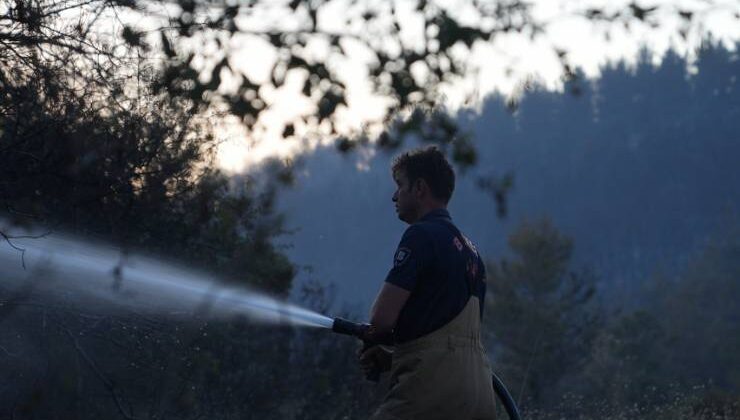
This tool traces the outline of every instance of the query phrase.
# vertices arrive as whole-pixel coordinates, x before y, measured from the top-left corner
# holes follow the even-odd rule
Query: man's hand
[[[392,359],[392,353],[386,350],[382,346],[376,345],[366,349],[364,348],[358,351],[358,357],[361,368],[365,376],[368,377],[371,372],[384,372],[390,370]]]

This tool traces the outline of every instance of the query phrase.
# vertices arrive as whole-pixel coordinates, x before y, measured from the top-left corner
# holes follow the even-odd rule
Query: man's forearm
[[[393,330],[398,319],[399,315],[409,296],[410,292],[398,286],[385,282],[372,307],[370,317],[370,323],[377,334],[390,334]]]

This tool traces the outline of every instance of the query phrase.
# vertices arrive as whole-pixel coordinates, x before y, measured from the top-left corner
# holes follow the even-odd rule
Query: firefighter
[[[434,146],[403,153],[395,158],[392,165],[392,174],[397,187],[392,198],[399,219],[408,224],[393,257],[393,264],[372,307],[370,317],[370,334],[391,337],[392,351],[380,346],[369,347],[360,353],[360,364],[367,374],[372,369],[390,370],[389,390],[381,405],[372,416],[371,420],[493,419],[495,407],[490,365],[480,338],[480,331],[486,287],[484,265],[474,245],[454,224],[446,207],[454,191],[455,177],[453,169],[442,153]]]

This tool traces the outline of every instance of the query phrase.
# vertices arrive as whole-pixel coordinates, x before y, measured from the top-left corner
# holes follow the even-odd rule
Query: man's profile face
[[[411,184],[406,174],[402,170],[394,171],[393,177],[395,182],[396,182],[397,188],[393,195],[392,200],[395,204],[395,209],[400,220],[410,224],[416,221],[418,210],[418,201],[415,195]]]

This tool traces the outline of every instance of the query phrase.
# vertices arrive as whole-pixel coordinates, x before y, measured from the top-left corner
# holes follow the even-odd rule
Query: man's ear
[[[429,192],[429,188],[427,183],[426,182],[423,178],[418,178],[414,183],[414,190],[415,188],[417,194],[422,196],[427,194]]]

